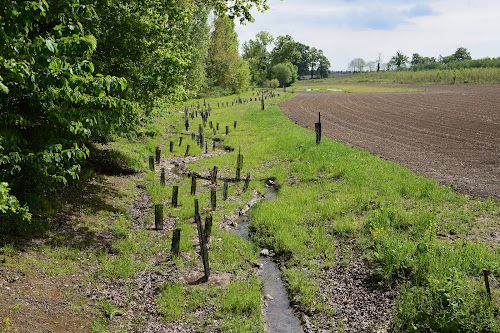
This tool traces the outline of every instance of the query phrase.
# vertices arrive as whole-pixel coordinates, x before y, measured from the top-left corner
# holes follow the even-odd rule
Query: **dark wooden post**
[[[173,186],[172,197],[172,205],[175,209],[178,205],[178,196],[179,186]]]
[[[161,204],[156,204],[155,207],[155,227],[158,231],[159,230],[163,229],[163,205]]]
[[[315,123],[316,140],[316,144],[319,144],[321,141],[321,120],[320,111],[319,114],[319,122]]]
[[[200,253],[202,258],[204,269],[205,276],[204,279],[206,283],[209,279],[210,271],[208,257],[208,251],[206,247],[206,236],[204,231],[199,213],[198,206],[198,201],[199,200],[195,199],[195,219],[197,226],[198,233],[200,246]]]
[[[213,125],[212,121],[209,121],[209,126],[212,130],[213,129]]]
[[[173,153],[174,143],[173,141],[170,141],[170,153]]]
[[[217,141],[213,140],[212,145],[212,150],[215,151],[216,146],[216,142]]]
[[[223,199],[224,201],[227,200],[228,194],[228,180],[226,179],[224,180],[223,191]]]
[[[238,127],[237,126],[237,121],[234,121],[234,128]]]
[[[165,168],[161,168],[160,180],[160,184],[163,186],[165,186]]]
[[[212,215],[207,215],[205,221],[205,235],[208,242],[209,240],[211,235],[212,229],[213,219]]]
[[[488,276],[488,272],[486,268],[483,268],[483,272],[485,284],[486,289],[488,297],[491,302],[492,299],[491,292],[489,282]]]
[[[230,134],[229,133],[229,126],[226,126],[226,135]]]
[[[151,171],[154,171],[155,169],[154,156],[149,156],[149,166]]]
[[[185,121],[185,130],[188,131],[189,129],[189,122],[187,118]]]
[[[219,123],[216,123],[216,130],[219,131]]]
[[[173,234],[171,248],[172,256],[174,257],[179,255],[180,241],[181,229],[177,228],[173,231]]]
[[[241,170],[240,168],[236,168],[236,181],[239,181],[240,179],[240,174]]]
[[[196,177],[193,173],[193,175],[191,175],[191,195],[195,195],[196,193]]]
[[[211,190],[211,205],[212,211],[215,211],[216,209],[216,190],[217,189],[213,188]]]
[[[189,154],[190,145],[187,145],[186,147],[186,151],[184,156],[187,157]]]
[[[261,108],[264,112],[265,108],[265,105],[264,98],[262,98],[261,103]]]
[[[212,184],[216,184],[217,182],[217,178],[218,168],[215,166],[214,166],[210,173],[210,177],[212,182]]]
[[[156,159],[156,163],[158,164],[160,163],[161,155],[161,151],[159,147],[160,146],[157,146],[155,151]]]
[[[182,138],[182,135],[179,139],[179,148],[182,144],[183,136]]]

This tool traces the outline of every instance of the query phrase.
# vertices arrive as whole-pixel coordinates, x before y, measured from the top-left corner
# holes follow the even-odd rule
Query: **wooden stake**
[[[238,127],[237,126],[237,121],[234,121],[234,128]]]
[[[236,168],[236,181],[239,181],[240,179],[240,174],[241,170],[240,168]]]
[[[179,255],[180,241],[181,229],[177,228],[176,228],[173,233],[171,248],[172,256],[175,257]]]
[[[170,153],[173,153],[174,143],[173,141],[170,141]]]
[[[159,147],[160,146],[157,146],[155,151],[156,159],[156,163],[158,164],[160,163],[161,155],[161,151]]]
[[[483,273],[484,277],[485,285],[489,300],[491,301],[492,299],[490,287],[489,283],[488,272],[486,268],[483,268]]]
[[[212,228],[213,219],[212,215],[207,215],[205,221],[205,235],[208,242],[210,239]]]
[[[196,177],[197,176],[193,175],[191,177],[191,195],[195,195],[196,193]]]
[[[182,138],[182,135],[179,139],[179,148],[182,144],[183,136]]]
[[[249,174],[248,172],[246,177],[244,186],[243,190],[245,193],[248,188],[250,179],[250,172]]]
[[[155,226],[156,230],[160,230],[163,229],[163,205],[161,204],[156,204],[155,207]]]
[[[163,186],[165,186],[165,168],[162,168],[161,171],[160,180],[160,184]]]
[[[229,126],[226,126],[226,135],[230,134],[229,133]]]
[[[186,151],[184,156],[187,157],[189,154],[190,145],[187,145],[186,147]]]
[[[211,190],[211,205],[212,211],[215,211],[216,209],[216,190],[217,189],[213,188]]]
[[[178,193],[179,187],[177,186],[173,186],[172,199],[172,205],[175,209],[178,205]]]
[[[153,156],[149,156],[149,166],[151,171],[154,171],[155,169],[155,163],[154,158]]]

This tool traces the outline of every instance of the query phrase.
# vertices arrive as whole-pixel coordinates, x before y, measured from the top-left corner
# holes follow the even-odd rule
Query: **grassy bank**
[[[118,157],[142,173],[130,177],[100,176],[95,180],[100,191],[69,220],[78,225],[79,237],[53,235],[48,243],[23,253],[13,245],[5,245],[1,252],[7,260],[4,267],[22,274],[42,274],[51,278],[82,274],[97,296],[92,306],[85,306],[81,299],[75,300],[73,313],[94,318],[92,326],[94,332],[117,332],[143,328],[150,319],[143,313],[121,316],[143,300],[137,291],[144,287],[143,280],[156,282],[153,302],[159,309],[161,323],[170,329],[190,327],[197,331],[264,332],[264,320],[261,313],[261,285],[255,276],[258,247],[219,227],[227,227],[227,217],[239,213],[256,193],[264,193],[264,180],[272,178],[281,189],[275,201],[262,201],[253,208],[250,227],[255,241],[262,247],[273,249],[277,254],[288,289],[302,314],[307,313],[315,327],[333,331],[342,329],[341,320],[321,289],[321,272],[340,265],[348,269],[356,262],[367,262],[381,288],[395,288],[399,290],[393,327],[395,331],[500,332],[499,309],[500,248],[494,232],[498,227],[500,204],[492,200],[475,200],[420,176],[397,164],[324,138],[320,145],[315,144],[314,133],[294,124],[281,113],[278,103],[288,97],[282,96],[266,100],[266,111],[261,111],[259,102],[232,105],[235,96],[209,100],[213,110],[209,120],[221,127],[215,136],[207,124],[204,131],[209,144],[215,139],[236,150],[191,162],[186,166],[192,171],[203,173],[217,165],[220,177],[234,177],[239,146],[244,157],[242,175],[251,174],[249,189],[244,193],[242,183],[230,183],[228,201],[222,201],[222,183],[217,188],[218,206],[214,213],[210,211],[209,183],[200,181],[197,195],[203,217],[213,213],[214,224],[209,253],[213,279],[207,284],[189,284],[187,276],[203,271],[196,244],[197,232],[193,223],[194,197],[190,195],[190,179],[186,177],[171,177],[164,188],[159,182],[159,170],[148,171],[147,162],[157,146],[162,146],[163,161],[185,155],[186,143],[191,146],[190,155],[203,156],[204,152],[189,135],[183,135],[183,145],[169,152],[169,140],[177,143],[184,130],[183,107],[200,101],[191,101],[168,110],[155,124],[126,139],[121,139],[104,148],[119,151]],[[150,228],[154,220],[151,205],[160,203],[166,204],[167,231],[158,232]],[[170,243],[174,226],[182,230],[179,257],[171,258]],[[482,267],[491,273],[492,301],[488,301],[482,280]],[[180,186],[179,208],[170,206],[173,185]],[[139,199],[145,200],[143,214],[137,218],[130,213]],[[196,131],[202,122],[200,117],[190,120],[190,128]],[[249,91],[240,98],[256,98]],[[216,107],[217,103],[229,102],[229,107]],[[225,126],[229,126],[229,135],[225,135]],[[320,322],[319,317],[332,319]]]
[[[431,70],[419,71],[387,71],[359,73],[347,76],[323,79],[307,80],[314,82],[319,82],[335,84],[342,83],[376,83],[399,84],[496,84],[500,83],[500,68],[471,68],[469,69]]]

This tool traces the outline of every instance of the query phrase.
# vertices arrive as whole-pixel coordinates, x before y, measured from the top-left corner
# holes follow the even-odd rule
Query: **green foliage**
[[[274,66],[273,65],[272,72],[272,76],[273,78],[278,80],[280,86],[284,86],[290,84],[292,80],[292,71],[291,71],[289,66],[285,63],[281,63]]]
[[[249,64],[250,73],[251,77],[251,81],[258,85],[262,85],[266,79],[267,73],[267,68],[269,61],[270,54],[266,47],[273,43],[274,39],[268,32],[262,31],[256,34],[256,39],[247,41],[243,45],[243,58],[247,60]]]
[[[210,87],[217,87],[220,89],[226,89],[233,93],[239,92],[248,86],[250,77],[250,72],[247,64],[240,56],[238,52],[238,44],[237,35],[234,30],[235,26],[233,21],[226,16],[217,16],[214,21],[214,29],[211,35],[210,45],[208,51],[207,74]]]

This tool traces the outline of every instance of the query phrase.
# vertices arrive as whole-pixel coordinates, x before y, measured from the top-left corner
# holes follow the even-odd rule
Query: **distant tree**
[[[379,53],[376,61],[377,67],[377,72],[379,72],[381,67],[382,67],[382,60],[381,53]]]
[[[408,61],[409,60],[408,56],[404,55],[402,52],[398,51],[395,56],[393,56],[391,60],[398,70],[403,66],[404,67]]]
[[[304,44],[297,42],[296,43],[296,49],[299,53],[300,51],[301,56],[297,63],[294,64],[298,67],[297,68],[298,76],[300,77],[308,74],[309,70],[310,58],[310,47]]]
[[[377,66],[377,63],[374,61],[368,61],[366,64],[368,68],[369,71],[371,72],[375,70]]]
[[[278,36],[276,39],[274,48],[271,52],[270,61],[271,66],[281,63],[289,62],[293,64],[296,64],[300,62],[302,58],[302,53],[297,49],[297,44],[291,36],[287,35],[285,36]]]
[[[285,63],[281,63],[274,66],[273,65],[272,72],[273,78],[278,80],[279,81],[279,85],[282,86],[289,84],[292,80],[292,71],[291,71],[289,66]]]
[[[237,35],[234,29],[235,25],[233,20],[226,16],[217,16],[214,21],[214,30],[212,31],[207,61],[207,76],[209,80],[210,87],[218,87],[224,90],[228,90],[233,93],[237,92],[244,88],[248,85],[248,81],[250,77],[250,72],[247,64],[240,56],[238,52],[238,44]]]
[[[411,65],[417,65],[422,63],[423,61],[423,57],[419,55],[421,54],[415,53],[412,55]]]
[[[243,44],[243,58],[247,60],[250,69],[251,81],[257,84],[262,84],[266,80],[267,72],[267,68],[269,63],[270,57],[270,53],[266,48],[274,42],[274,38],[268,32],[262,31],[258,33],[257,32],[255,40],[250,40]]]
[[[317,75],[318,75],[322,78],[327,78],[329,75],[330,62],[329,61],[322,53],[318,61]]]
[[[471,60],[472,58],[470,54],[470,52],[468,52],[466,48],[462,47],[459,47],[455,52],[453,55],[454,60],[456,61]]]

